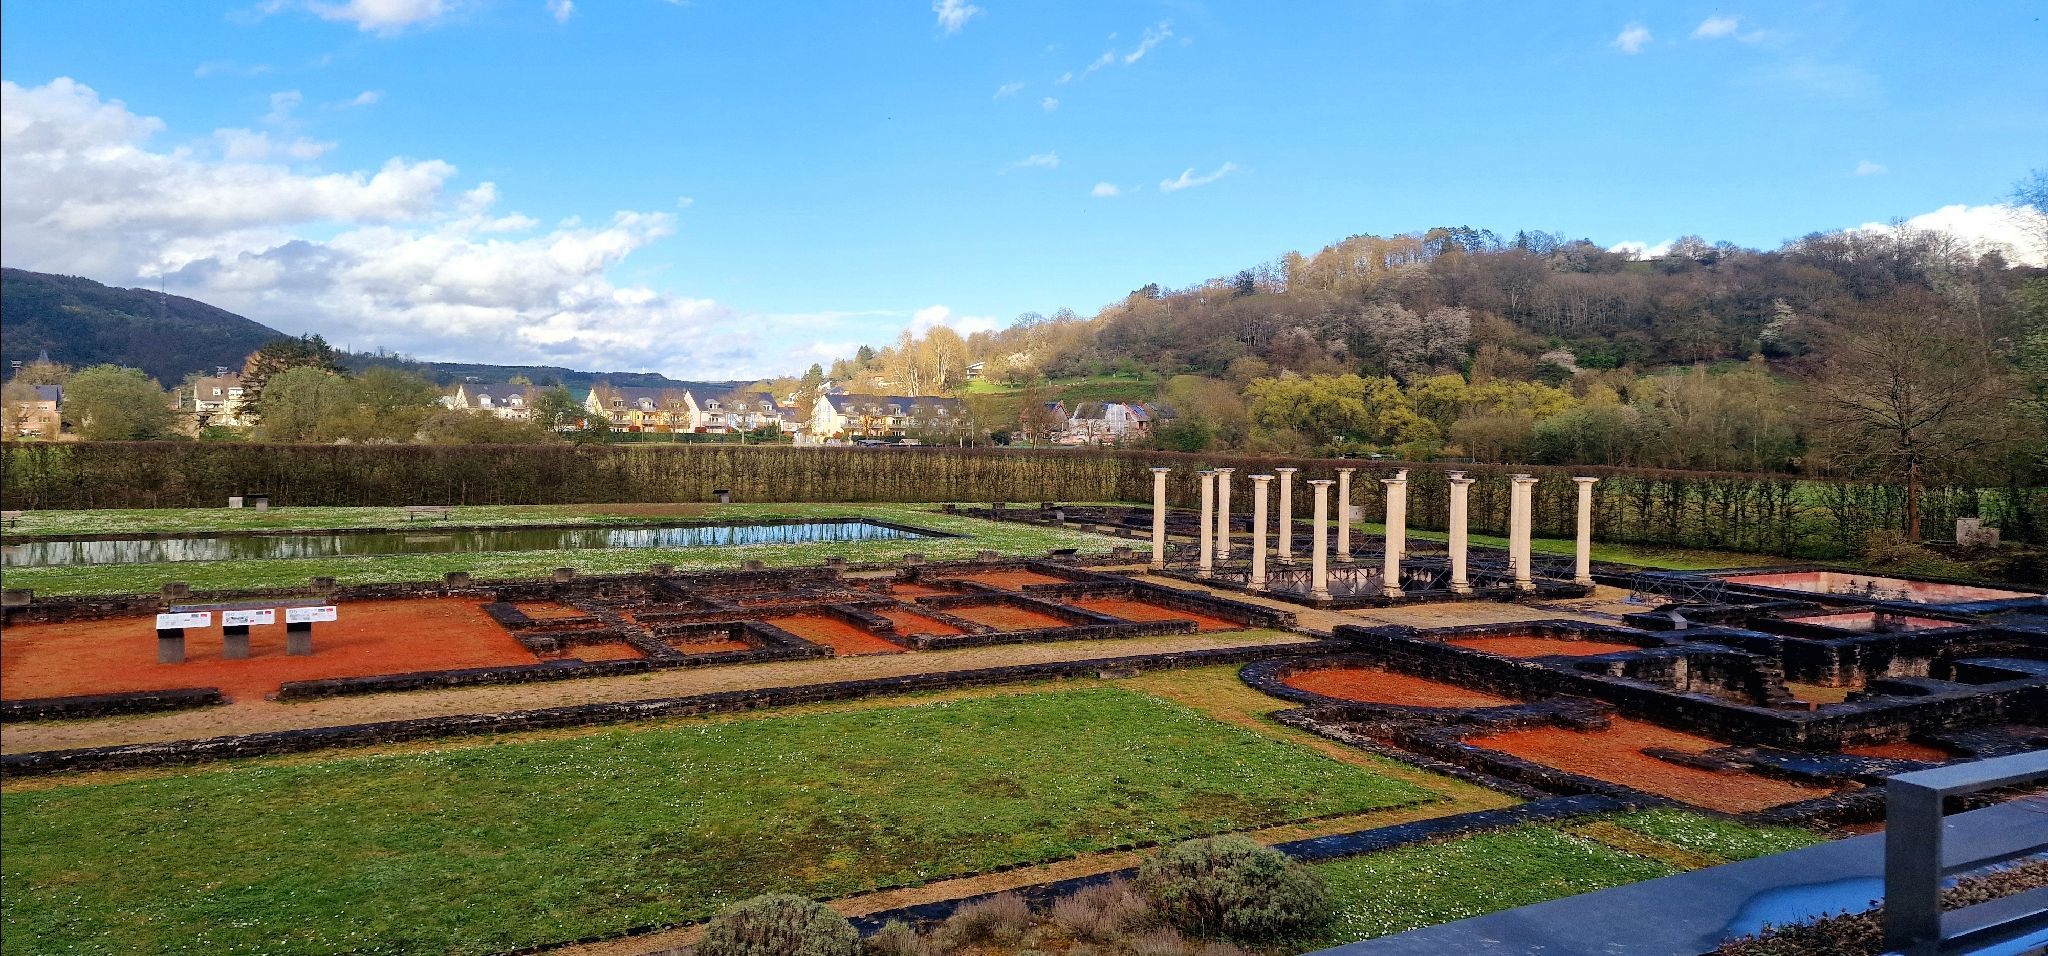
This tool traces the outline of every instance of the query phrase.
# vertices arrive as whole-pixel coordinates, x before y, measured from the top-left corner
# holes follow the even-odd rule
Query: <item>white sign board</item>
[[[156,628],[160,630],[209,627],[212,620],[211,612],[184,612],[180,613],[161,613],[156,616]]]
[[[338,612],[336,606],[319,606],[315,607],[294,607],[286,609],[286,619],[288,624],[321,622],[332,622],[338,620]]]
[[[226,610],[222,612],[222,625],[227,626],[271,625],[275,623],[275,609]]]

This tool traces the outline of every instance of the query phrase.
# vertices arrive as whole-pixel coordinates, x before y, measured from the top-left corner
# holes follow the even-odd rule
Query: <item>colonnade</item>
[[[1313,498],[1310,544],[1310,598],[1330,600],[1329,565],[1333,554],[1337,562],[1351,562],[1351,478],[1355,468],[1338,468],[1335,479],[1309,480]],[[1249,587],[1262,590],[1268,586],[1267,534],[1271,485],[1278,479],[1276,554],[1279,563],[1293,565],[1293,468],[1276,468],[1273,474],[1252,474],[1252,524]],[[1212,577],[1217,563],[1229,561],[1232,551],[1230,467],[1197,471],[1201,483],[1197,570],[1200,577]],[[1383,480],[1386,534],[1382,556],[1382,597],[1403,597],[1402,566],[1406,556],[1408,472],[1404,469]],[[1532,560],[1533,494],[1539,479],[1524,473],[1510,476],[1509,569],[1515,589],[1532,592],[1535,588]],[[1449,473],[1448,522],[1449,589],[1458,595],[1473,592],[1469,568],[1469,491],[1476,480],[1456,470]],[[1574,477],[1577,487],[1574,583],[1591,586],[1591,532],[1594,477]],[[1153,468],[1154,488],[1151,567],[1162,570],[1166,565],[1167,480],[1171,468]],[[1336,485],[1336,523],[1333,546],[1331,530],[1331,485]]]

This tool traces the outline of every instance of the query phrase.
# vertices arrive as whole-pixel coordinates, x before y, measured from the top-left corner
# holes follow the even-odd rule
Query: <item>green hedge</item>
[[[5,447],[0,502],[17,509],[218,507],[231,495],[267,492],[278,505],[524,504],[710,501],[717,489],[730,489],[737,500],[830,502],[1149,501],[1153,466],[1171,467],[1170,498],[1177,507],[1198,504],[1197,468],[1234,466],[1233,511],[1250,510],[1251,472],[1297,466],[1294,508],[1305,517],[1313,506],[1307,479],[1333,477],[1337,467],[1355,467],[1353,501],[1373,517],[1384,507],[1380,480],[1400,466],[1411,469],[1410,523],[1440,530],[1445,522],[1447,466],[1107,450],[794,447],[697,444],[610,446],[285,445],[167,442],[159,443],[23,443]],[[1575,516],[1574,475],[1598,476],[1596,526],[1601,541],[1816,557],[1853,554],[1870,531],[1903,527],[1904,489],[1864,483],[1820,481],[1777,475],[1462,465],[1478,480],[1471,492],[1473,530],[1501,534],[1506,524],[1508,474],[1519,470],[1536,476],[1536,529],[1539,536],[1569,537]],[[2000,527],[2008,540],[2042,542],[2048,489],[1933,488],[1925,496],[1923,526],[1938,541],[1958,516],[1981,516]]]

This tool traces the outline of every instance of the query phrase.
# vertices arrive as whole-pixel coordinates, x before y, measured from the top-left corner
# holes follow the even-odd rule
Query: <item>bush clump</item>
[[[727,908],[709,923],[695,950],[696,956],[858,956],[862,945],[857,932],[844,918],[828,907],[792,894],[770,894],[743,901]]]
[[[1183,842],[1152,856],[1141,865],[1137,885],[1162,919],[1186,933],[1207,937],[1225,936],[1249,942],[1279,941],[1296,938],[1326,923],[1333,916],[1321,876],[1276,850],[1242,836],[1228,835]]]
[[[959,907],[944,923],[937,934],[944,949],[950,951],[981,943],[1012,943],[1019,939],[1032,924],[1033,918],[1028,904],[1018,894],[1005,892],[984,900]]]
[[[1097,943],[1111,942],[1120,938],[1149,919],[1149,906],[1126,881],[1120,879],[1103,885],[1087,887],[1055,902],[1050,915],[1052,922],[1075,938]]]

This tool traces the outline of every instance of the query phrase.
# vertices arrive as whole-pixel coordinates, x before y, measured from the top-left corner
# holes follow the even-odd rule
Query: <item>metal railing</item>
[[[2012,940],[2048,926],[2048,887],[1943,913],[1941,907],[1942,884],[1947,876],[2041,852],[2048,845],[2020,840],[1999,841],[1992,852],[1954,861],[1944,855],[1944,800],[1950,797],[2048,779],[2048,749],[1896,775],[1887,780],[1887,817],[1885,843],[1884,937],[1887,949],[1915,956],[1966,952]]]

